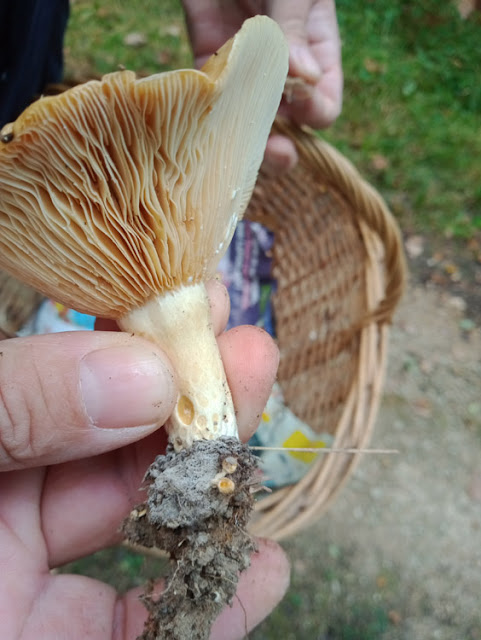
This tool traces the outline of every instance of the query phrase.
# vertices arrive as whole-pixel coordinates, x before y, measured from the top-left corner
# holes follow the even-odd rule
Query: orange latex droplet
[[[225,495],[233,493],[235,489],[235,483],[229,478],[224,478],[220,479],[217,486],[218,486],[218,490]]]
[[[179,420],[187,426],[191,424],[194,418],[195,413],[194,406],[191,400],[187,396],[183,395],[179,398],[177,407],[177,411]]]

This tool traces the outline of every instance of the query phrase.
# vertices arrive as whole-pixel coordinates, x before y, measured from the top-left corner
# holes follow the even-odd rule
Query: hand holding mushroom
[[[4,574],[0,583],[1,638],[37,638],[40,628],[42,637],[110,639],[116,636],[131,640],[140,635],[147,612],[138,600],[138,589],[121,596],[109,585],[80,576],[52,574],[48,570],[119,542],[118,525],[139,499],[138,489],[146,467],[166,444],[165,431],[158,427],[171,412],[176,394],[175,373],[164,353],[153,344],[120,332],[78,332],[1,341],[0,348],[0,471],[0,559]],[[236,405],[242,437],[248,438],[267,398],[276,369],[277,350],[267,335],[249,327],[219,335],[218,340]],[[288,581],[288,567],[281,549],[272,543],[259,543],[259,550],[239,584],[238,596],[214,626],[213,639],[236,640],[245,634],[243,604],[250,629],[267,615],[282,596]],[[226,297],[219,284],[208,288],[215,313],[213,321],[219,334],[228,312]],[[92,390],[87,382],[91,376],[99,376],[99,385]],[[156,406],[144,403],[155,396]],[[95,411],[94,420],[87,413],[88,407]],[[81,385],[86,370],[87,389]],[[91,390],[94,397],[83,396]]]
[[[281,113],[299,124],[305,124],[319,129],[331,125],[340,114],[342,103],[343,79],[340,41],[334,0],[249,0],[230,0],[222,2],[208,0],[200,3],[196,0],[182,0],[196,64],[200,67],[218,47],[235,33],[244,20],[255,14],[267,14],[281,26],[289,44],[289,80],[286,86],[285,98],[281,107]],[[289,139],[273,135],[269,140],[266,151],[266,162],[277,170],[288,169],[296,163],[296,151]]]
[[[168,424],[170,449],[150,467],[146,478],[150,483],[147,501],[124,522],[123,531],[132,542],[168,550],[175,562],[167,590],[159,597],[150,590],[143,599],[150,615],[142,638],[159,640],[165,634],[176,640],[208,638],[212,622],[234,595],[239,572],[247,567],[254,545],[246,530],[253,503],[252,490],[257,462],[251,452],[241,444],[233,401],[215,336],[205,282],[213,274],[250,197],[287,74],[287,49],[281,32],[272,20],[259,16],[251,20],[206,63],[201,71],[179,71],[137,81],[131,72],[119,72],[52,98],[40,99],[0,133],[0,225],[1,265],[47,294],[76,309],[117,320],[123,329],[160,344],[174,366],[178,390]]]

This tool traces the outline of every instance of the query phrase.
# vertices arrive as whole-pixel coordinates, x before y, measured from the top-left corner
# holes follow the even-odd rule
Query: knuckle
[[[15,345],[8,345],[1,351],[0,364],[0,470],[10,470],[25,467],[41,455],[49,440],[41,426],[52,424],[52,416],[49,411],[46,393],[47,389],[42,381],[42,377],[35,364],[35,360],[31,355],[30,349],[26,352]],[[18,367],[19,362],[25,364],[26,358],[29,363],[28,367]]]
[[[22,399],[18,397],[18,391],[13,389],[11,385],[2,385],[0,380],[0,469],[9,469],[21,466],[24,462],[32,457],[34,452],[32,433],[32,420],[26,404]]]

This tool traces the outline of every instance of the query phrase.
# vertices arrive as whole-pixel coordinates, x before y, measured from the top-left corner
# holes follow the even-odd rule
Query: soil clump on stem
[[[222,610],[234,597],[240,572],[249,566],[251,553],[255,550],[255,545],[246,528],[254,505],[253,488],[259,481],[257,459],[247,447],[235,438],[222,438],[217,440],[194,442],[192,448],[176,453],[170,445],[165,455],[158,456],[147,472],[145,479],[149,484],[147,501],[137,506],[123,523],[122,532],[132,544],[162,549],[170,555],[171,565],[164,592],[157,597],[151,584],[142,598],[149,614],[141,639],[206,640],[209,636],[211,626]]]

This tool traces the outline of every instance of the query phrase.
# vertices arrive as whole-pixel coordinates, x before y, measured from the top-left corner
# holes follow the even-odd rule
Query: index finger
[[[339,116],[342,107],[343,79],[340,36],[337,21],[335,4],[333,0],[317,0],[310,9],[306,24],[306,40],[310,55],[316,62],[320,70],[320,77],[313,82],[309,82],[309,74],[302,70],[302,62],[293,63],[291,54],[290,75],[306,80],[304,90],[294,92],[291,101],[283,103],[282,110],[285,115],[299,124],[306,124],[315,128],[320,128],[328,126]]]

